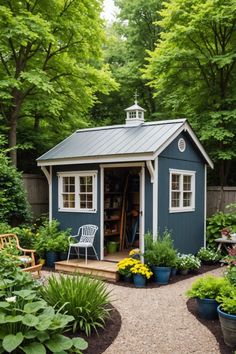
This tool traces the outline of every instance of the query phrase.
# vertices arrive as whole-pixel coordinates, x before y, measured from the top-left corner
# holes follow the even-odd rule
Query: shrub
[[[207,243],[208,247],[215,249],[217,248],[217,243],[216,245],[215,239],[221,237],[221,231],[226,228],[230,227],[230,229],[234,232],[236,232],[236,204],[227,205],[228,213],[218,212],[208,219],[207,232]]]
[[[87,336],[91,334],[92,328],[96,331],[99,327],[103,328],[106,320],[109,316],[109,310],[108,306],[110,302],[110,295],[104,282],[90,278],[91,277],[78,275],[72,276],[67,276],[61,275],[57,277],[53,275],[48,279],[48,284],[41,288],[41,296],[46,300],[48,304],[58,309],[63,307],[62,311],[74,317],[72,329],[74,333],[78,329],[85,332]]]
[[[228,282],[228,286],[223,287],[220,293],[216,299],[220,304],[221,305],[220,308],[225,312],[229,314],[236,315],[236,287],[233,285],[229,283]]]
[[[197,279],[192,285],[191,289],[189,289],[186,293],[186,295],[190,298],[194,298],[205,299],[207,298],[212,299],[216,299],[219,295],[221,293],[222,289],[228,286],[228,282],[225,278],[216,277],[212,275],[208,275]]]
[[[33,290],[21,290],[14,291],[8,296],[0,295],[0,316],[1,320],[0,339],[0,352],[15,352],[16,348],[18,353],[31,353],[44,354],[49,351],[51,353],[81,353],[82,350],[87,348],[87,343],[81,338],[75,338],[71,339],[62,335],[69,323],[73,321],[74,317],[56,311],[53,307],[47,305],[45,300],[38,298],[37,292]]]
[[[50,222],[46,219],[41,226],[39,228],[36,234],[35,248],[37,253],[40,257],[43,257],[46,251],[55,251],[59,252],[68,250],[69,242],[68,238],[70,234],[70,229],[63,231],[59,229],[59,223],[57,220],[53,220]]]
[[[236,265],[234,266],[228,267],[225,275],[229,282],[236,287]]]
[[[27,200],[25,191],[23,185],[22,176],[11,163],[9,158],[7,156],[7,150],[3,148],[5,143],[5,142],[2,136],[0,136],[0,222],[6,222],[12,225],[17,225],[23,222],[30,220],[31,217],[30,208]]]
[[[158,234],[157,240],[153,242],[151,235],[149,234],[145,236],[145,250],[144,254],[145,262],[151,265],[160,266],[174,266],[176,260],[177,254],[177,253],[173,246],[173,241],[170,234],[167,230],[165,230],[162,236]]]
[[[197,256],[201,261],[208,262],[214,262],[212,263],[219,261],[222,257],[221,253],[213,250],[214,249],[206,248],[202,247],[197,254]]]

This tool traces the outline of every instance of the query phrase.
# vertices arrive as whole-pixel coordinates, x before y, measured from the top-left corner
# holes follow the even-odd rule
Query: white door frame
[[[145,162],[132,162],[130,163],[124,163],[104,164],[100,164],[100,260],[104,260],[104,169],[107,168],[141,167],[140,178],[140,220],[139,233],[140,251],[143,252],[144,250],[144,245],[145,215],[144,216],[145,210]]]

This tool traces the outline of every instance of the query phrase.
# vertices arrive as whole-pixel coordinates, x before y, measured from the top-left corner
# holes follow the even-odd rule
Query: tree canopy
[[[44,132],[49,141],[57,135],[57,141],[71,129],[86,124],[85,114],[96,98],[95,94],[99,92],[108,93],[115,85],[111,77],[107,66],[102,64],[102,45],[104,40],[103,23],[100,17],[101,7],[101,0],[21,0],[11,0],[3,2],[0,8],[0,102],[2,125],[9,134],[9,147],[17,145],[17,132],[22,139],[20,143],[29,141],[34,145],[45,147]],[[11,150],[11,154],[14,164],[16,164],[16,150]]]
[[[236,156],[236,144],[235,140],[236,128],[236,54],[235,50],[236,40],[236,4],[234,0],[225,1],[221,0],[171,0],[163,4],[164,8],[161,12],[162,19],[158,24],[162,29],[161,37],[154,50],[149,52],[149,57],[144,76],[149,81],[149,85],[154,89],[156,98],[163,101],[165,109],[173,112],[176,117],[184,116],[188,118],[214,160],[219,164],[219,173],[221,185],[227,184],[230,168],[230,163]]]

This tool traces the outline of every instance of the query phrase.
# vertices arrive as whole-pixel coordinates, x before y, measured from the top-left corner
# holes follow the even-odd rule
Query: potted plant
[[[199,269],[201,265],[201,261],[198,258],[191,254],[178,254],[179,261],[178,262],[178,267],[179,273],[183,275],[187,275],[190,270],[193,271],[195,271]]]
[[[219,295],[216,299],[220,304],[217,309],[219,317],[225,344],[231,347],[235,347],[236,345],[236,287],[233,285],[229,283],[226,287],[222,289],[221,293]]]
[[[222,257],[221,253],[218,251],[214,251],[213,249],[201,247],[199,251],[198,250],[197,257],[205,264],[214,264],[218,262]]]
[[[131,268],[138,262],[139,262],[138,260],[131,258],[125,258],[118,262],[117,268],[118,272],[122,277],[125,282],[131,282],[132,280],[132,275]]]
[[[225,278],[217,277],[212,275],[209,275],[199,278],[193,283],[191,288],[185,294],[190,298],[195,298],[197,303],[197,310],[199,317],[204,318],[202,319],[212,320],[217,318],[217,308],[219,304],[217,298],[221,292],[223,288],[227,286],[228,282]]]
[[[153,274],[149,267],[145,264],[144,264],[137,260],[133,260],[135,261],[134,265],[130,268],[130,270],[133,276],[134,284],[137,288],[145,287],[146,283],[146,279],[149,279]]]
[[[145,250],[144,255],[145,261],[151,268],[153,272],[154,276],[154,281],[158,283],[163,285],[168,284],[172,267],[174,266],[176,261],[177,253],[173,246],[173,241],[169,232],[165,229],[163,236],[159,235],[158,236],[156,241],[153,241],[151,235],[146,235],[145,240]]]

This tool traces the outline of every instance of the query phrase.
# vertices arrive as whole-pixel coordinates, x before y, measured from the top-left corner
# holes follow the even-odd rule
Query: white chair
[[[96,231],[97,233],[98,228],[96,225],[92,225],[88,224],[89,225],[84,225],[80,227],[79,227],[77,235],[71,236],[69,237],[69,241],[76,238],[76,239],[80,237],[79,241],[74,243],[69,243],[69,247],[67,261],[68,262],[72,248],[74,249],[79,259],[79,248],[84,248],[85,250],[85,260],[87,265],[87,249],[89,248],[93,248],[93,250],[98,261],[99,259],[95,249],[93,245],[95,237]]]

